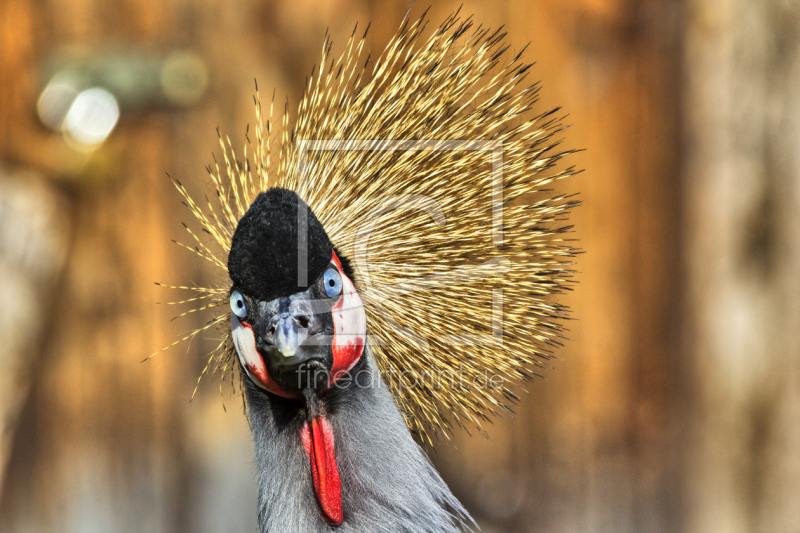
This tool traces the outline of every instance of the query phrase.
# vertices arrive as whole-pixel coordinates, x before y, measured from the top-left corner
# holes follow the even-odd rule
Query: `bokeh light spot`
[[[98,145],[106,139],[117,123],[120,115],[119,105],[113,94],[103,88],[95,87],[80,92],[74,100],[68,111],[64,121],[64,130],[73,140],[84,146],[93,146]]]

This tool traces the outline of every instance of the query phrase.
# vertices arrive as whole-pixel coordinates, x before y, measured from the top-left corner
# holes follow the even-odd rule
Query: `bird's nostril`
[[[307,329],[309,326],[309,320],[304,316],[300,316],[297,320],[302,329]]]
[[[276,326],[274,325],[275,324],[271,325],[268,331],[269,335],[273,336],[274,335],[276,330]]]

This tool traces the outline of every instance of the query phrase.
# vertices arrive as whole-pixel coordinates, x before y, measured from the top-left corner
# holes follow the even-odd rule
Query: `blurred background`
[[[584,200],[574,219],[582,246],[578,291],[563,300],[574,308],[573,336],[546,381],[535,382],[513,419],[495,421],[487,439],[462,434],[436,449],[433,460],[485,532],[770,532],[800,533],[800,2],[792,0],[507,0],[465,3],[461,11],[494,28],[505,23],[514,51],[531,42],[534,78],[543,80],[541,110],[561,106],[569,114],[566,147],[587,149],[569,161],[588,171],[559,185]],[[253,450],[240,399],[208,379],[189,403],[209,343],[201,339],[140,365],[140,360],[202,322],[203,316],[170,323],[174,312],[160,303],[176,297],[153,283],[202,282],[207,274],[200,260],[170,242],[184,236],[180,222],[189,218],[165,171],[198,192],[208,181],[204,169],[217,145],[216,125],[239,145],[253,116],[253,78],[295,110],[306,75],[318,58],[326,28],[341,47],[356,23],[372,22],[370,48],[378,52],[394,33],[410,3],[406,0],[119,0],[1,0],[0,16],[0,532],[256,532]],[[430,18],[437,24],[462,1],[435,1]]]

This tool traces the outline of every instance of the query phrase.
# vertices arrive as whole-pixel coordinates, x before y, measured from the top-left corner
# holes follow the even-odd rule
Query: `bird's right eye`
[[[231,309],[234,314],[241,319],[245,318],[247,316],[247,312],[245,303],[243,295],[238,291],[232,291],[230,298],[230,303]]]

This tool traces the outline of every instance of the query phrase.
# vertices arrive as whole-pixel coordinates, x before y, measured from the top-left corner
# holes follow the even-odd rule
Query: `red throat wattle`
[[[323,416],[316,416],[311,421],[304,424],[301,430],[301,438],[306,452],[310,460],[313,483],[323,517],[327,522],[339,526],[343,520],[341,485],[340,477],[334,451],[334,437],[332,428],[329,421]]]

